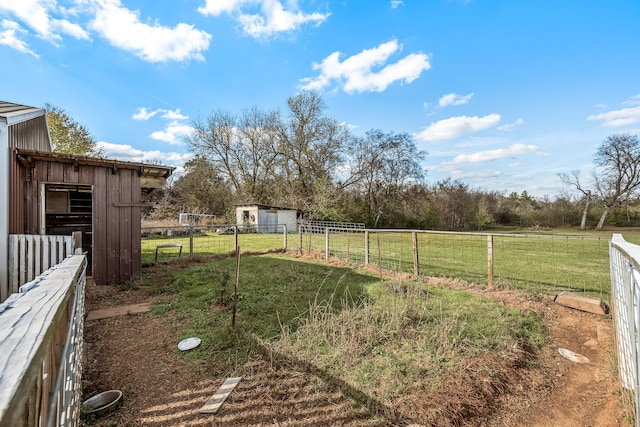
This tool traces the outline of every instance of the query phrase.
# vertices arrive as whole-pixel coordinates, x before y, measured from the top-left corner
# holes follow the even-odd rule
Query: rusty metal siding
[[[45,115],[10,125],[8,128],[8,144],[10,148],[26,149],[50,152],[51,148],[47,125]]]
[[[104,168],[93,168],[93,245],[93,252],[94,266],[93,275],[96,283],[104,284],[109,283],[108,276],[107,239],[108,235],[107,230],[107,193],[108,189],[107,184],[107,174],[111,172]]]
[[[45,183],[79,184],[92,186],[92,239],[93,278],[96,284],[116,284],[141,277],[141,253],[140,228],[141,206],[130,206],[141,201],[140,177],[138,171],[130,169],[116,169],[106,166],[77,165],[34,159],[31,170],[12,160],[19,176],[17,181],[22,191],[15,191],[16,209],[11,212],[11,222],[18,231],[21,221],[25,227],[19,231],[31,234],[39,234],[41,223],[41,204],[40,187]]]

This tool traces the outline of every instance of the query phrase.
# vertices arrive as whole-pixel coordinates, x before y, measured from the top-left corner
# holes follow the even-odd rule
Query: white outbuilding
[[[257,204],[251,205],[240,205],[236,206],[236,222],[238,226],[248,227],[258,232],[271,233],[282,232],[282,225],[286,226],[287,232],[292,233],[297,232],[297,220],[301,218],[302,212],[296,209]]]

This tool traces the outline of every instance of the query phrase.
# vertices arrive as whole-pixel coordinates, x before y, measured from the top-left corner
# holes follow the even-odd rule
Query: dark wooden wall
[[[92,247],[93,277],[96,284],[115,284],[138,278],[141,270],[141,208],[130,204],[140,203],[141,192],[139,171],[131,169],[67,163],[45,160],[33,160],[30,166],[19,165],[14,154],[10,162],[12,180],[11,203],[10,233],[40,234],[41,197],[40,192],[41,184],[49,183],[79,184],[92,186],[92,199],[93,243]]]

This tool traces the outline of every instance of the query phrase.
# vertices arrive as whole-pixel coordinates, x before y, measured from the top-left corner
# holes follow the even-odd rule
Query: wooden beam
[[[140,178],[140,184],[141,188],[151,188],[156,189],[163,188],[166,184],[166,179],[162,177],[152,177],[144,176]]]
[[[221,386],[217,391],[205,404],[199,411],[200,413],[211,414],[216,414],[226,399],[239,383],[242,377],[237,377],[233,378],[228,378]]]
[[[113,205],[115,207],[152,207],[156,204],[152,202],[114,202]]]
[[[554,300],[557,303],[566,307],[577,309],[583,311],[601,315],[605,315],[609,313],[609,307],[604,301],[575,294],[569,292],[563,291],[556,296]]]
[[[148,302],[139,304],[96,310],[89,312],[85,320],[89,321],[112,317],[126,315],[142,313],[149,312],[151,309]]]
[[[99,158],[95,157],[78,156],[70,154],[37,151],[33,150],[16,149],[15,152],[19,159],[29,157],[31,161],[37,160],[42,161],[71,164],[75,165],[84,165],[109,168],[115,173],[118,169],[131,169],[136,170],[143,175],[165,178],[169,177],[175,169],[175,167],[145,164]]]

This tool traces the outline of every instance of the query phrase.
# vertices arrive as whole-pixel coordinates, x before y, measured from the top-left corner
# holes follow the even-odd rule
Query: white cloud
[[[391,0],[390,4],[392,9],[395,9],[400,6],[405,4],[404,3],[403,0]]]
[[[174,120],[167,125],[164,130],[160,131],[155,131],[150,135],[152,139],[168,142],[170,144],[178,145],[182,143],[182,138],[189,136],[193,132],[193,128],[191,126],[181,123],[178,121]]]
[[[0,27],[3,31],[0,31],[0,45],[5,45],[20,52],[29,54],[37,58],[40,56],[38,54],[31,50],[26,42],[18,38],[17,33],[26,33],[26,31],[20,28],[19,24],[8,20],[2,20],[0,23]]]
[[[98,141],[97,146],[103,150],[106,158],[139,163],[156,163],[167,164],[171,166],[181,166],[192,157],[192,153],[162,152],[158,150],[145,151],[138,149],[126,144],[115,144],[103,141]]]
[[[456,169],[450,172],[451,179],[456,180],[470,180],[468,179],[477,180],[481,180],[485,179],[496,178],[502,175],[502,172],[495,170],[472,172],[464,171]]]
[[[165,112],[162,116],[163,118],[171,120],[187,120],[189,117],[182,114],[180,109],[179,108],[175,110],[158,110]]]
[[[395,39],[370,49],[367,49],[340,62],[341,52],[334,52],[319,63],[313,63],[313,70],[320,70],[320,75],[314,78],[308,78],[302,79],[302,89],[319,90],[331,85],[335,81],[342,85],[343,90],[348,93],[359,92],[382,92],[391,84],[397,81],[410,83],[419,77],[422,71],[430,69],[429,56],[423,53],[413,53],[408,55],[396,62],[385,66],[377,71],[373,71],[374,67],[379,67],[385,64],[391,55],[401,50],[402,46]]]
[[[147,120],[155,116],[160,113],[162,113],[161,117],[168,120],[187,120],[190,118],[187,116],[182,114],[180,109],[178,108],[174,110],[161,109],[157,109],[152,111],[148,111],[145,107],[140,107],[136,113],[132,117],[133,119],[138,120]]]
[[[415,134],[415,138],[422,141],[435,141],[453,139],[465,134],[480,131],[495,126],[500,120],[500,114],[493,113],[482,117],[475,116],[471,117],[463,116],[456,116],[433,123],[426,127],[420,132]]]
[[[640,122],[640,106],[636,107],[615,110],[604,113],[589,116],[587,120],[601,120],[604,127],[620,127],[634,124]]]
[[[61,34],[68,35],[77,39],[89,40],[89,35],[81,26],[66,19],[60,19],[55,16],[68,15],[68,10],[57,6],[55,1],[49,0],[3,0],[0,3],[0,11],[12,16],[35,32],[37,36],[50,42],[56,45],[62,40]],[[16,49],[27,53],[32,53],[29,51],[25,51],[24,46],[20,43],[14,44]]]
[[[516,127],[523,124],[524,122],[523,118],[518,118],[515,122],[502,125],[497,128],[500,131],[510,131],[514,129]]]
[[[447,164],[459,164],[478,163],[487,162],[500,159],[509,158],[518,155],[537,151],[538,147],[534,145],[514,144],[505,149],[501,148],[501,149],[488,150],[469,154],[462,154],[458,155],[451,161]]]
[[[90,40],[89,33],[79,24],[70,19],[77,19],[80,11],[85,15],[91,15],[91,20],[88,25],[91,30],[95,31],[112,45],[123,50],[132,52],[142,59],[152,62],[204,60],[202,52],[209,48],[211,36],[207,33],[184,23],[179,23],[173,28],[161,25],[157,22],[146,23],[141,21],[138,12],[123,7],[120,0],[75,0],[74,4],[79,9],[62,7],[56,0],[1,0],[0,5],[0,13],[10,14],[40,37],[56,45],[62,41],[62,34],[83,40]],[[26,43],[16,43],[16,32],[3,32],[4,43],[24,52]]]
[[[441,107],[453,105],[454,106],[467,104],[473,96],[474,92],[466,95],[459,95],[454,93],[450,93],[445,95],[440,98],[438,105]]]
[[[623,105],[635,106],[640,105],[640,94],[633,96],[628,100],[624,102],[623,101]]]
[[[209,48],[211,36],[204,31],[195,29],[193,25],[181,23],[172,28],[160,25],[156,22],[149,24],[140,21],[139,11],[132,11],[122,6],[120,0],[95,0],[95,18],[90,22],[90,27],[117,48],[132,52],[145,61],[154,62],[200,60],[205,60],[201,52]]]
[[[244,33],[256,38],[267,37],[282,32],[295,30],[305,24],[310,23],[321,24],[331,15],[316,12],[308,14],[298,10],[296,0],[286,2],[287,9],[280,0],[206,0],[205,5],[197,9],[203,15],[219,16],[224,13],[233,14],[240,24]],[[246,13],[242,10],[248,5],[259,10],[255,13]]]
[[[220,16],[223,13],[229,13],[233,12],[238,9],[244,4],[251,3],[255,2],[251,0],[206,0],[205,5],[198,8],[198,12],[204,15]]]
[[[53,30],[58,29],[63,33],[67,34],[77,39],[82,39],[87,40],[90,38],[89,35],[80,25],[72,23],[66,20],[52,20],[52,26]]]
[[[148,120],[161,113],[161,118],[170,121],[163,130],[155,131],[150,134],[150,138],[160,141],[168,142],[170,144],[177,145],[181,144],[184,137],[188,137],[193,132],[193,128],[184,122],[190,118],[180,112],[182,111],[178,108],[174,110],[160,109],[161,108],[151,111],[147,110],[146,107],[140,107],[132,117],[135,120]]]
[[[258,14],[243,14],[238,17],[245,33],[255,38],[270,36],[276,33],[294,30],[306,23],[312,22],[319,24],[326,20],[329,15],[319,13],[305,14],[302,12],[293,12],[285,10],[283,6],[279,1],[269,0],[262,1],[262,15]]]
[[[144,107],[140,107],[136,113],[132,116],[133,119],[138,120],[147,120],[151,118],[161,111],[162,110],[149,111]]]

